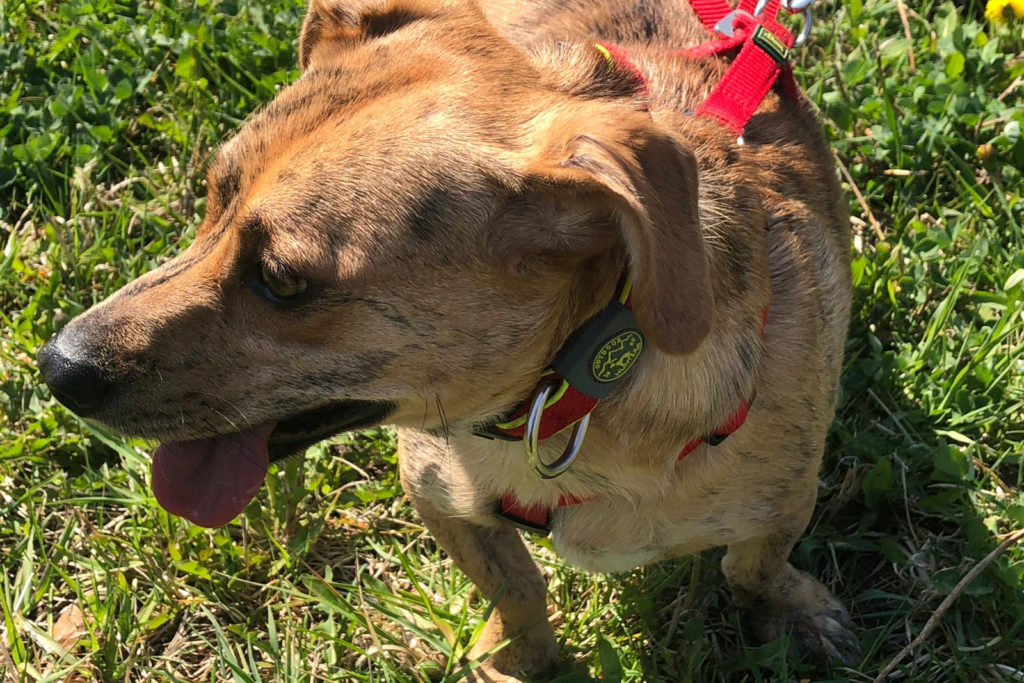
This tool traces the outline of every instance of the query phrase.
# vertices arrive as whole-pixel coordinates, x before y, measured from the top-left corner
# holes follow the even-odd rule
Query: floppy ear
[[[317,50],[333,44],[337,46],[391,33],[414,21],[435,16],[441,3],[430,4],[413,0],[310,0],[300,36],[299,49],[300,68],[304,71],[312,65]]]
[[[642,330],[654,346],[670,354],[686,354],[696,349],[711,329],[713,298],[705,247],[698,216],[698,175],[694,154],[673,134],[658,129],[646,114],[630,112],[613,122],[588,121],[581,123],[588,132],[567,136],[560,150],[550,155],[533,169],[534,180],[542,180],[573,196],[586,195],[602,206],[592,207],[613,216],[623,242],[627,247],[632,278],[632,307]]]

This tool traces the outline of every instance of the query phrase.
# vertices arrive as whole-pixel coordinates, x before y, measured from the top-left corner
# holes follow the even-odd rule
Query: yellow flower
[[[995,23],[1002,23],[1007,21],[1011,18],[1020,18],[1024,17],[1024,0],[988,0],[986,7],[985,14],[988,19]]]

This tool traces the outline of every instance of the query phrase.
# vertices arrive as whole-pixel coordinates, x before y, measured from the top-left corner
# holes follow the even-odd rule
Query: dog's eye
[[[260,268],[260,282],[270,295],[278,299],[285,300],[293,298],[305,292],[307,285],[307,281],[276,263],[262,262]]]

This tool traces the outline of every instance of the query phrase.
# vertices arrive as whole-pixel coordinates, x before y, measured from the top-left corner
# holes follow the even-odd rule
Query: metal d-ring
[[[567,447],[555,461],[546,464],[539,456],[539,436],[541,421],[546,404],[554,386],[549,384],[541,388],[534,397],[526,421],[523,442],[527,459],[541,478],[552,479],[564,473],[574,462],[582,446],[589,423],[590,415],[586,415],[575,424]]]
[[[800,32],[794,40],[793,47],[799,47],[806,43],[809,36],[813,19],[811,7],[818,0],[781,0],[781,7],[791,14],[803,13],[803,25]],[[754,12],[754,17],[759,17],[769,2],[769,0],[759,0]]]
[[[809,5],[803,8],[803,25],[801,30],[797,37],[794,40],[794,46],[799,47],[805,44],[810,34],[811,26],[813,19],[810,6]]]

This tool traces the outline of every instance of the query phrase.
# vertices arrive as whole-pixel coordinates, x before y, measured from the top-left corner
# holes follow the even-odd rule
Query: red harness
[[[778,82],[784,95],[797,102],[798,92],[788,57],[794,38],[776,19],[781,0],[769,0],[762,8],[756,0],[741,0],[734,11],[724,0],[689,0],[704,26],[716,33],[716,39],[679,52],[692,59],[713,56],[733,57],[730,67],[695,113],[714,119],[739,136],[769,90]],[[603,397],[565,377],[572,373],[550,369],[543,374],[537,387],[554,386],[553,395],[544,404],[537,431],[542,441],[588,417]],[[510,491],[498,501],[497,513],[518,526],[541,533],[549,531],[551,508],[540,504],[527,507]],[[711,434],[695,438],[683,447],[676,458],[678,462],[704,443],[716,446],[745,423],[752,398],[743,401],[722,425]],[[482,436],[512,440],[523,440],[532,400],[528,399],[515,408],[505,421],[491,425],[478,432]],[[640,69],[630,61],[625,50],[617,45],[598,43],[594,45],[616,68],[632,74],[646,92],[648,82]],[[629,311],[628,281],[624,279],[611,305]],[[563,494],[555,507],[579,504],[586,500],[570,494]],[[629,324],[629,319],[610,329],[619,336]],[[767,308],[762,315],[761,334],[767,317]],[[610,328],[598,326],[606,337]],[[625,378],[629,366],[615,381]]]
[[[794,102],[798,100],[798,90],[788,58],[793,42],[793,35],[776,20],[781,4],[778,0],[772,0],[761,8],[758,0],[740,0],[736,10],[731,10],[725,0],[690,0],[692,6],[705,27],[717,34],[716,39],[680,52],[684,56],[693,58],[735,55],[729,69],[697,110],[696,114],[714,118],[736,134],[741,135],[747,123],[770,89],[778,81],[784,94]]]

